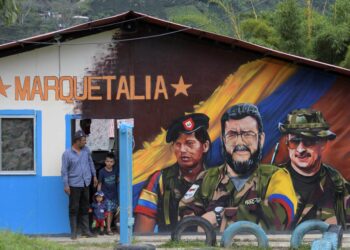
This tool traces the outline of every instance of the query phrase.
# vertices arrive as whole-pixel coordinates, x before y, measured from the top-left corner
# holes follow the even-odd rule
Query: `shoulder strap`
[[[325,168],[326,172],[331,179],[335,188],[335,195],[334,208],[338,224],[341,224],[343,227],[343,229],[346,229],[346,218],[344,204],[344,197],[345,187],[344,180],[339,172],[330,166],[325,164],[323,164],[324,168]]]
[[[165,222],[166,225],[170,225],[171,221],[170,220],[170,216],[169,212],[170,208],[170,199],[171,191],[174,190],[175,186],[175,182],[173,177],[177,174],[178,174],[178,167],[174,167],[177,165],[173,165],[173,166],[167,168],[163,170],[162,171],[164,187],[164,193],[163,206],[163,210]]]
[[[344,181],[340,173],[336,170],[330,166],[326,164],[323,164],[324,168],[325,168],[326,172],[331,179],[335,187],[335,191],[338,193],[339,193],[343,194],[344,192],[345,187],[344,186]]]

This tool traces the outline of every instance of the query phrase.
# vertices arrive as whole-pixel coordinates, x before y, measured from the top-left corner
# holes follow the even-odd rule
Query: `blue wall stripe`
[[[66,139],[65,147],[66,149],[70,148],[72,144],[71,137],[71,121],[74,119],[81,119],[81,115],[73,114],[66,114],[65,117],[65,121],[66,131],[65,135]]]
[[[41,177],[42,175],[42,111],[35,111],[36,121],[36,130],[35,137],[36,135],[35,142],[36,140],[35,149],[35,153],[36,171]]]
[[[0,115],[17,116],[34,115],[36,111],[34,110],[22,109],[20,110],[0,110]]]

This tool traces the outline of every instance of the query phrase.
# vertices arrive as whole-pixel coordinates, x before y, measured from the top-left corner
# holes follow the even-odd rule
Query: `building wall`
[[[7,197],[0,209],[0,228],[31,234],[53,234],[69,232],[68,213],[68,200],[63,191],[63,184],[60,176],[61,162],[61,156],[66,146],[66,141],[70,134],[66,129],[66,117],[70,117],[77,110],[75,104],[55,99],[54,91],[49,91],[49,97],[47,101],[40,100],[40,96],[36,94],[34,100],[15,100],[15,76],[19,76],[23,84],[24,76],[29,76],[32,83],[35,76],[39,76],[43,82],[43,76],[76,76],[81,79],[86,73],[86,69],[91,66],[92,62],[105,53],[107,45],[101,43],[108,43],[115,31],[110,31],[74,40],[69,43],[80,43],[82,45],[71,45],[62,44],[60,48],[54,45],[6,57],[0,58],[0,76],[3,83],[11,85],[7,90],[7,97],[0,95],[0,116],[9,113],[15,114],[28,111],[39,112],[41,116],[41,121],[38,125],[38,130],[41,135],[40,139],[41,149],[37,154],[36,163],[36,175],[10,175],[4,174],[0,175],[0,192],[2,197]],[[81,43],[90,43],[83,45]]]
[[[303,108],[313,108],[321,111],[337,136],[336,140],[331,142],[322,159],[341,172],[346,179],[350,180],[350,171],[347,166],[350,161],[350,131],[348,127],[350,120],[346,107],[347,101],[350,97],[349,77],[269,57],[236,47],[182,33],[152,38],[149,36],[163,34],[168,31],[155,25],[145,23],[141,20],[132,30],[119,30],[106,32],[70,41],[71,45],[51,46],[7,57],[0,59],[0,76],[4,84],[13,84],[7,91],[8,97],[0,96],[0,114],[13,111],[31,112],[41,118],[40,131],[41,152],[37,155],[37,175],[0,175],[0,193],[10,197],[7,203],[0,208],[0,228],[35,234],[46,233],[65,233],[69,231],[67,205],[68,199],[64,193],[60,175],[61,155],[65,148],[70,146],[70,119],[85,117],[96,119],[115,119],[134,118],[134,130],[135,146],[133,154],[133,170],[134,206],[138,202],[139,192],[152,173],[165,168],[176,162],[171,143],[166,143],[166,130],[173,120],[185,114],[196,112],[206,114],[210,119],[208,132],[212,142],[206,163],[209,168],[223,164],[220,120],[225,110],[237,103],[251,103],[257,105],[262,115],[266,137],[262,152],[264,163],[270,162],[276,142],[282,144],[275,163],[283,163],[289,159],[283,138],[278,129],[278,123],[284,121],[288,113],[294,109]],[[79,103],[67,103],[61,100],[55,100],[55,95],[51,93],[48,101],[41,101],[38,94],[33,101],[15,101],[14,76],[41,76],[78,76],[79,88],[84,89],[83,76],[107,77],[88,85],[95,93]],[[115,39],[139,38],[144,36],[148,38],[116,42]],[[64,95],[68,95],[69,91],[65,88]],[[104,43],[114,41],[110,44]]]

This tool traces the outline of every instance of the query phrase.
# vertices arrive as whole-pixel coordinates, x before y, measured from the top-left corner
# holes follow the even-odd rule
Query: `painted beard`
[[[236,174],[240,176],[248,176],[252,174],[255,170],[256,169],[261,158],[262,151],[260,147],[260,141],[258,141],[258,147],[256,151],[252,153],[248,147],[244,145],[238,145],[234,147],[232,152],[230,155],[227,151],[224,145],[226,163],[227,163]],[[234,161],[232,157],[233,153],[239,151],[246,151],[250,152],[251,156],[250,156],[249,160],[241,162],[242,161]]]

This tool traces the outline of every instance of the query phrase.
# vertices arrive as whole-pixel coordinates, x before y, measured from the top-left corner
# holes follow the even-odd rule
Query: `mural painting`
[[[222,231],[233,221],[248,220],[259,224],[268,231],[291,230],[302,221],[316,218],[331,223],[338,223],[345,228],[348,221],[348,183],[350,172],[346,166],[349,161],[349,131],[346,126],[350,121],[345,105],[350,93],[346,78],[320,70],[265,57],[257,58],[257,54],[239,50],[233,50],[223,47],[211,48],[204,42],[193,41],[182,34],[171,39],[165,38],[150,42],[119,43],[106,58],[101,58],[89,73],[93,75],[105,75],[109,72],[131,76],[123,89],[116,80],[111,90],[101,87],[101,93],[110,93],[118,95],[115,101],[95,103],[89,100],[83,102],[82,113],[88,117],[115,117],[136,119],[134,133],[136,145],[133,156],[134,211],[136,220],[135,232],[171,231],[180,219],[189,215],[202,216]],[[133,67],[128,66],[133,59]],[[125,92],[120,96],[122,88]]]

